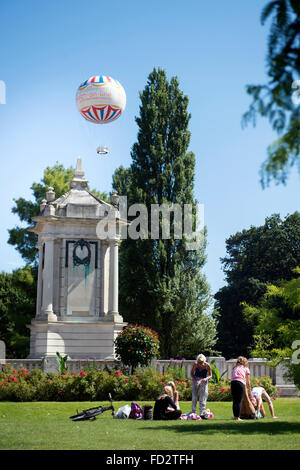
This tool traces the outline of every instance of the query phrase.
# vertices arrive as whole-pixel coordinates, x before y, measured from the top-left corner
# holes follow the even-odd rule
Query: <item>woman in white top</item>
[[[274,412],[274,408],[270,397],[264,388],[260,386],[256,387],[252,387],[251,393],[256,401],[257,409],[257,411],[261,413],[262,417],[264,417],[265,413],[263,405],[263,400],[267,402],[269,407],[270,413],[272,417],[273,418],[277,418]],[[255,404],[254,402],[253,400],[253,404]]]

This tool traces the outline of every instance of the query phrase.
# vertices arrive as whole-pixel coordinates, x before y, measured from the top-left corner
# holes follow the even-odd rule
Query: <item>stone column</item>
[[[54,267],[54,239],[49,237],[44,239],[45,243],[44,265],[43,274],[43,284],[42,311],[42,315],[48,319],[48,321],[56,321],[57,318],[53,311],[53,289]]]
[[[39,253],[38,277],[37,286],[37,292],[36,313],[36,317],[40,316],[41,314],[42,300],[42,287],[43,281],[42,283],[43,271],[43,242],[39,241],[38,247]]]
[[[109,255],[109,244],[107,240],[101,240],[101,265],[100,263],[101,269],[101,281],[100,304],[100,316],[104,316],[107,315],[109,308],[109,265],[108,261]]]
[[[109,282],[109,314],[118,314],[118,246],[119,240],[112,240],[110,243],[110,259]]]

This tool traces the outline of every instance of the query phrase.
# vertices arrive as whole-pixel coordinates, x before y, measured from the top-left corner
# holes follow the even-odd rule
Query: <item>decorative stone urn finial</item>
[[[55,193],[53,187],[50,186],[47,192],[46,193],[46,199],[48,203],[53,202],[55,199]]]
[[[120,199],[117,191],[115,190],[111,193],[110,200],[113,206],[117,207],[119,203],[119,199]]]
[[[82,160],[80,156],[77,159],[77,161],[76,168],[74,172],[74,177],[70,183],[70,189],[77,188],[79,189],[82,188],[86,189],[88,186],[88,181],[84,178],[85,174],[83,170],[82,169]]]

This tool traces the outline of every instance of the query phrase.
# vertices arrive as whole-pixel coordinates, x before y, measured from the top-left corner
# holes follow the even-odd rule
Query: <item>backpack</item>
[[[114,418],[121,419],[128,419],[131,411],[131,407],[129,405],[125,405],[118,409],[116,415],[115,414]]]
[[[139,404],[135,402],[132,402],[131,405],[131,411],[129,417],[131,419],[142,419],[143,415],[142,410]]]

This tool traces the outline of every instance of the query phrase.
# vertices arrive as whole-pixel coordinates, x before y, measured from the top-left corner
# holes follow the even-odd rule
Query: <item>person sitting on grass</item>
[[[165,386],[162,392],[155,402],[153,413],[153,420],[175,420],[180,418],[182,413],[180,409],[178,409],[172,398],[173,394],[172,388],[169,386]]]
[[[263,417],[264,418],[266,414],[264,408],[263,404],[263,400],[267,402],[269,407],[270,414],[273,419],[276,419],[277,417],[274,412],[274,408],[270,397],[264,388],[260,386],[258,386],[252,388],[251,393],[253,397],[253,403],[258,413],[261,413],[261,417]]]

